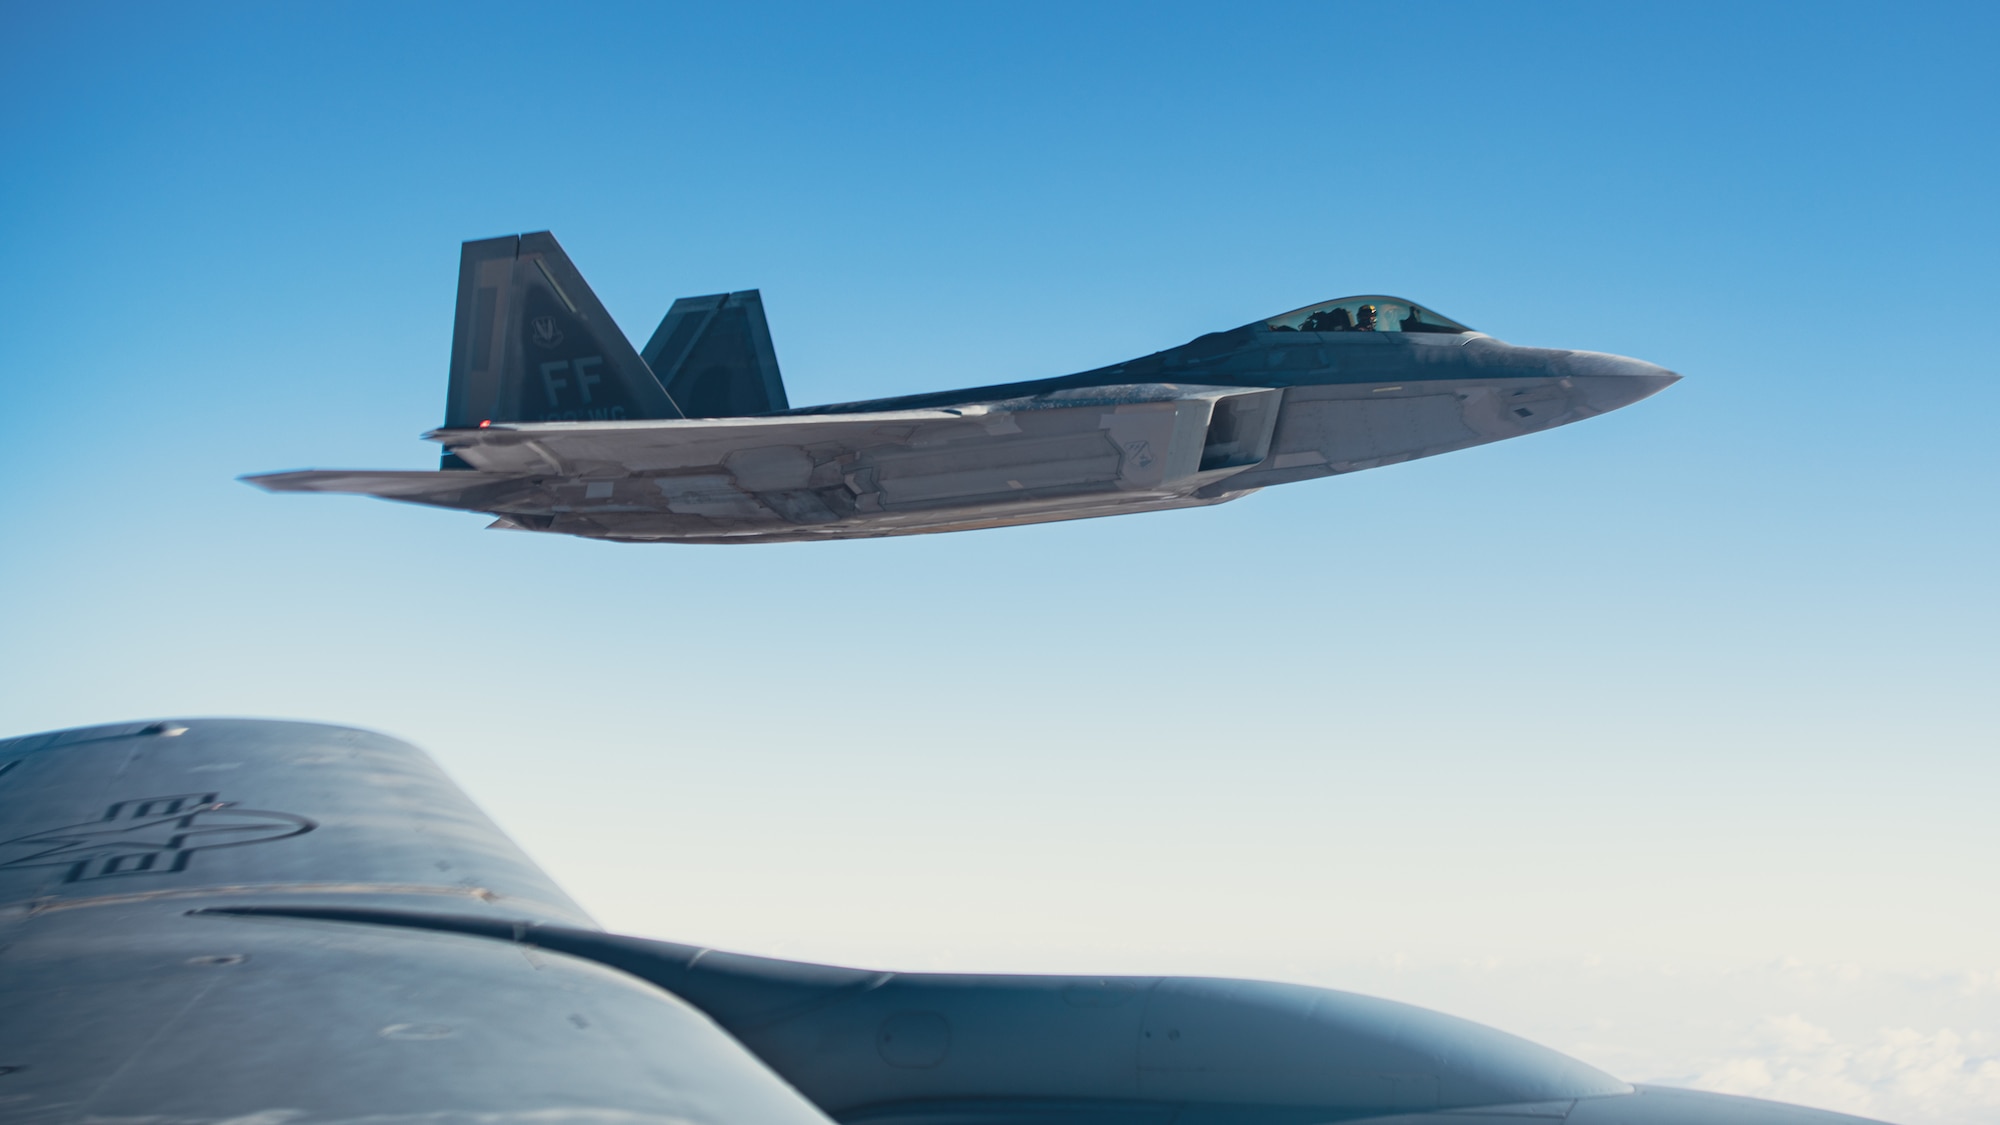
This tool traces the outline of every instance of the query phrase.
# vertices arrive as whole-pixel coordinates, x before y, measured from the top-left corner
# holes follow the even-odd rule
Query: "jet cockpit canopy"
[[[1400,298],[1380,294],[1348,297],[1302,308],[1265,321],[1272,331],[1339,332],[1357,331],[1446,333],[1459,334],[1474,330],[1432,311]]]

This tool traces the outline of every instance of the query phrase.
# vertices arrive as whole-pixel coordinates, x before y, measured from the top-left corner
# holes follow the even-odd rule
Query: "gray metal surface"
[[[842,1120],[929,1120],[942,1113],[990,1113],[1003,1101],[1024,1117],[1063,1106],[1091,1115],[1171,1109],[1186,1116],[1204,1105],[1243,1121],[1350,1120],[1384,1113],[1525,1103],[1629,1093],[1633,1087],[1559,1053],[1493,1029],[1404,1004],[1325,989],[1243,980],[889,973],[773,960],[551,925],[510,925],[458,916],[326,906],[237,906],[257,914],[480,935],[592,960],[656,984],[700,1008],[825,1111]]]
[[[640,355],[677,405],[690,418],[742,416],[784,411],[788,406],[759,290],[677,299]]]
[[[321,1123],[732,1123],[890,1125],[1281,1125],[1365,1121],[1388,1125],[1857,1125],[1859,1119],[1719,1095],[1631,1087],[1592,1067],[1511,1035],[1408,1005],[1304,986],[1215,979],[904,974],[786,962],[602,933],[418,751],[383,735],[311,724],[197,719],[89,728],[0,741],[0,1118],[9,1122],[306,1125]]]
[[[416,749],[376,734],[307,724],[199,720],[92,728],[0,743],[0,1120],[11,1123],[128,1122],[306,1125],[323,1122],[525,1123],[530,1122],[825,1124],[825,1118],[697,1010],[627,974],[575,958],[463,935],[200,913],[222,906],[342,903],[439,909],[473,917],[533,919],[587,927],[591,922]]]
[[[466,244],[446,426],[425,435],[446,447],[440,472],[306,470],[245,477],[268,491],[346,492],[484,513],[499,527],[629,541],[737,543],[831,539],[953,531],[1220,503],[1266,487],[1398,463],[1549,429],[1630,405],[1672,384],[1679,376],[1646,362],[1598,353],[1511,346],[1396,297],[1351,297],[1222,332],[1122,364],[1052,379],[789,410],[757,291],[679,300],[638,357],[547,232]]]
[[[549,233],[542,232],[470,242],[463,244],[445,426],[474,428],[483,421],[505,418],[675,418],[683,415]]]

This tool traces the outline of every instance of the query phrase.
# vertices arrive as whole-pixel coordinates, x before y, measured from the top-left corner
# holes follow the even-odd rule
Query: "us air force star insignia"
[[[162,874],[184,870],[198,851],[269,842],[303,834],[317,827],[315,821],[291,814],[239,808],[233,803],[218,800],[215,792],[138,798],[113,803],[99,821],[48,830],[0,842],[0,868],[67,867],[64,883],[127,875]]]
[[[534,342],[540,347],[551,348],[561,343],[565,335],[558,326],[554,316],[539,316],[531,320],[531,328]]]

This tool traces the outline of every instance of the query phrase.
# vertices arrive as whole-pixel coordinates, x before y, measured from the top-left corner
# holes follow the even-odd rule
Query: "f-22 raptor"
[[[758,290],[678,299],[644,348],[636,353],[549,232],[464,243],[445,424],[425,435],[446,449],[438,471],[304,470],[246,477],[272,491],[348,492],[493,515],[497,527],[633,542],[746,543],[856,538],[976,529],[1221,503],[1263,488],[1412,460],[1551,428],[1635,403],[1680,378],[1657,365],[1604,353],[1512,346],[1399,297],[1357,296],[1316,304],[1109,367],[1033,381],[796,409],[788,404]]]

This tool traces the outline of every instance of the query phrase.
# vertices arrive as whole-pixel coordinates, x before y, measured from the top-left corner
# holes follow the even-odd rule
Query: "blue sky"
[[[0,10],[0,193],[13,265],[0,279],[8,342],[0,465],[15,485],[0,548],[0,733],[153,715],[269,714],[370,725],[420,742],[610,926],[782,955],[918,968],[1237,973],[1359,988],[1490,1020],[1620,1071],[1926,1122],[1988,1121],[2000,1106],[2000,817],[1996,818],[1996,603],[1995,16],[1986,6],[1556,5],[608,6],[9,6]],[[428,467],[442,403],[459,240],[552,228],[626,332],[642,341],[675,296],[761,286],[793,402],[832,401],[1077,371],[1347,292],[1398,292],[1511,342],[1634,354],[1687,375],[1658,399],[1574,428],[1192,511],[906,540],[736,548],[629,547],[481,531],[478,518],[346,498],[261,495],[234,476],[290,467]]]

